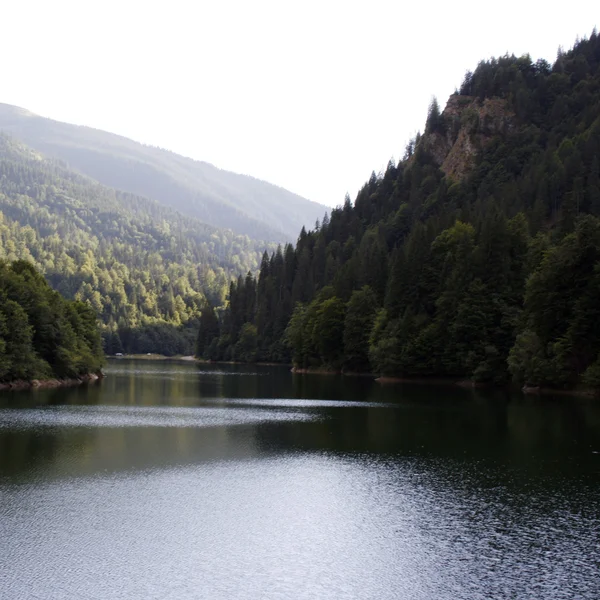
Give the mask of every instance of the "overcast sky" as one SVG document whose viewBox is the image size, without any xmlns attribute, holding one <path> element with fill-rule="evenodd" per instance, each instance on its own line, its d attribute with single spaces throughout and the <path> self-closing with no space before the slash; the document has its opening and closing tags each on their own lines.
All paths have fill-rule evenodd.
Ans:
<svg viewBox="0 0 600 600">
<path fill-rule="evenodd" d="M 474 69 L 480 59 L 509 52 L 554 60 L 559 45 L 569 48 L 578 36 L 588 35 L 599 20 L 598 3 L 575 0 L 555 6 L 550 2 L 504 0 L 498 3 L 458 0 L 451 2 L 352 1 L 220 0 L 208 1 L 67 0 L 2 0 L 0 47 L 2 65 L 0 102 L 18 105 L 53 119 L 96 127 L 275 183 L 328 206 L 342 203 L 346 191 L 353 197 L 372 170 L 380 171 L 391 157 L 400 158 L 408 139 L 423 127 L 430 98 L 435 94 L 443 106 L 468 69 Z"/>
</svg>

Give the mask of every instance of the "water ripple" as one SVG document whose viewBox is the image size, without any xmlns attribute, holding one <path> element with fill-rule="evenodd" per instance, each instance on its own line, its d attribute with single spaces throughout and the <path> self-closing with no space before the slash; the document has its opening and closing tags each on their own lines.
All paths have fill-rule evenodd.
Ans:
<svg viewBox="0 0 600 600">
<path fill-rule="evenodd" d="M 102 427 L 116 428 L 121 427 L 173 427 L 194 428 L 239 425 L 283 421 L 308 421 L 314 419 L 314 415 L 296 411 L 277 411 L 205 407 L 131 407 L 98 405 L 93 407 L 81 406 L 65 406 L 46 408 L 17 410 L 11 409 L 0 409 L 0 429 L 52 428 L 69 427 L 95 428 Z"/>
</svg>

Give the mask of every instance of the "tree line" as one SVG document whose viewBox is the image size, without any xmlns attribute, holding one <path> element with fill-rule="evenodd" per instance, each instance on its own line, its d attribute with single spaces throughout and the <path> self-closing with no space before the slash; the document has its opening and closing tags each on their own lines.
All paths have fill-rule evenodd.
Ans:
<svg viewBox="0 0 600 600">
<path fill-rule="evenodd" d="M 231 283 L 225 309 L 208 306 L 201 314 L 196 354 L 212 360 L 293 362 L 297 367 L 369 372 L 392 376 L 445 376 L 499 384 L 512 380 L 531 385 L 569 387 L 581 383 L 600 388 L 600 323 L 597 304 L 600 278 L 600 39 L 595 31 L 567 52 L 560 51 L 554 64 L 511 55 L 480 63 L 451 99 L 452 110 L 440 111 L 436 100 L 430 106 L 424 133 L 409 142 L 402 160 L 371 176 L 352 203 L 349 197 L 310 231 L 302 230 L 296 243 L 263 255 L 257 278 L 250 272 Z"/>
</svg>

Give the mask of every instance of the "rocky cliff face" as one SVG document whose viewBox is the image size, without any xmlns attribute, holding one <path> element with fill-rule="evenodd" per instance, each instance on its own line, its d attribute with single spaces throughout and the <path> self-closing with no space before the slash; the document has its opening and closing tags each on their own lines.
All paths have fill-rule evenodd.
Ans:
<svg viewBox="0 0 600 600">
<path fill-rule="evenodd" d="M 516 116 L 508 107 L 506 100 L 493 98 L 481 101 L 477 98 L 455 94 L 449 98 L 447 105 L 442 113 L 441 124 L 431 131 L 427 131 L 420 140 L 423 147 L 434 159 L 444 173 L 455 180 L 461 180 L 472 166 L 477 155 L 495 134 L 509 134 L 516 126 Z"/>
</svg>

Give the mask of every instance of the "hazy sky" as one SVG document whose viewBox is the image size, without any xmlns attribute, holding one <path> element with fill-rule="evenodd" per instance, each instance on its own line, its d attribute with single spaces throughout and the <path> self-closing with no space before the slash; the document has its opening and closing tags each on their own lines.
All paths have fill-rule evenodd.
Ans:
<svg viewBox="0 0 600 600">
<path fill-rule="evenodd" d="M 372 171 L 384 168 L 390 157 L 400 158 L 409 138 L 423 127 L 429 102 L 434 94 L 443 106 L 468 69 L 474 69 L 480 59 L 509 52 L 554 60 L 558 46 L 570 47 L 578 36 L 588 35 L 599 20 L 598 3 L 572 0 L 555 7 L 551 2 L 504 0 L 496 4 L 478 1 L 414 2 L 371 0 L 367 2 L 259 0 L 232 1 L 42 0 L 2 0 L 0 47 L 2 65 L 0 102 L 18 105 L 52 118 L 107 130 L 226 168 L 265 179 L 329 206 L 341 203 L 347 191 L 353 196 Z"/>
</svg>

